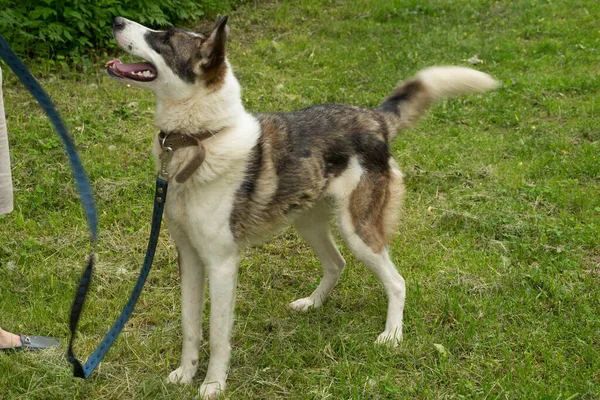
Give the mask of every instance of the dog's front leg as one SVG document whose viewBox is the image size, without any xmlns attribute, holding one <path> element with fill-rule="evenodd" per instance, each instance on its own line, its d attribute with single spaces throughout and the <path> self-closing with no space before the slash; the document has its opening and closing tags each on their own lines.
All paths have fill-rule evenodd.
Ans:
<svg viewBox="0 0 600 400">
<path fill-rule="evenodd" d="M 186 238 L 178 238 L 177 244 L 181 283 L 181 308 L 183 339 L 181 362 L 179 367 L 170 373 L 169 377 L 169 381 L 173 383 L 188 383 L 192 380 L 196 373 L 197 368 L 199 347 L 202 341 L 202 313 L 204 306 L 205 276 L 205 269 L 195 249 L 191 246 Z"/>
<path fill-rule="evenodd" d="M 230 339 L 234 318 L 235 296 L 237 281 L 239 256 L 235 254 L 221 259 L 215 259 L 207 264 L 208 271 L 211 306 L 210 323 L 210 358 L 206 377 L 200 389 L 200 395 L 206 398 L 214 398 L 225 389 L 225 384 L 231 353 Z"/>
</svg>

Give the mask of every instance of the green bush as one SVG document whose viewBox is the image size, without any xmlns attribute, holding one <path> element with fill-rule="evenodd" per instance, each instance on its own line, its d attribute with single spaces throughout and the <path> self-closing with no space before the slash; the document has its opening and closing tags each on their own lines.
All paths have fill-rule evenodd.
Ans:
<svg viewBox="0 0 600 400">
<path fill-rule="evenodd" d="M 32 57 L 79 56 L 88 53 L 93 49 L 107 48 L 113 44 L 111 26 L 112 22 L 116 16 L 122 16 L 152 27 L 162 27 L 196 19 L 207 13 L 226 11 L 235 0 L 25 0 L 0 0 L 0 32 L 11 45 L 15 51 L 24 56 Z"/>
</svg>

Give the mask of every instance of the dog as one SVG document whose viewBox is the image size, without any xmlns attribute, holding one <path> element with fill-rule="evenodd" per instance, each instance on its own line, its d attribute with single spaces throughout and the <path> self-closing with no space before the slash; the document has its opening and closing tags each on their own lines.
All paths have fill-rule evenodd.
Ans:
<svg viewBox="0 0 600 400">
<path fill-rule="evenodd" d="M 395 232 L 405 191 L 402 175 L 390 153 L 390 144 L 400 131 L 413 125 L 435 100 L 467 93 L 480 93 L 496 88 L 498 83 L 487 74 L 463 67 L 434 67 L 423 70 L 398 86 L 374 109 L 338 104 L 317 105 L 295 112 L 251 115 L 243 108 L 239 84 L 225 53 L 229 33 L 228 18 L 219 16 L 213 28 L 204 34 L 175 29 L 156 31 L 118 16 L 113 23 L 113 37 L 123 50 L 146 61 L 127 65 L 115 59 L 107 63 L 107 73 L 121 82 L 153 91 L 156 99 L 155 122 L 161 133 L 154 142 L 153 151 L 158 170 L 165 151 L 172 151 L 172 159 L 163 167 L 169 176 L 169 190 L 165 208 L 166 226 L 177 247 L 181 279 L 183 344 L 180 366 L 168 376 L 170 382 L 189 383 L 195 376 L 201 339 L 205 281 L 208 276 L 211 303 L 210 324 L 210 361 L 199 393 L 206 398 L 214 398 L 225 389 L 231 350 L 230 340 L 234 315 L 235 294 L 241 250 L 250 245 L 258 244 L 291 224 L 316 253 L 322 263 L 323 277 L 313 294 L 288 304 L 291 309 L 302 312 L 321 306 L 336 284 L 346 264 L 330 234 L 329 221 L 335 219 L 348 248 L 382 281 L 388 300 L 386 326 L 375 342 L 394 347 L 402 340 L 402 321 L 406 293 L 405 282 L 392 262 L 386 246 L 388 237 Z"/>
</svg>

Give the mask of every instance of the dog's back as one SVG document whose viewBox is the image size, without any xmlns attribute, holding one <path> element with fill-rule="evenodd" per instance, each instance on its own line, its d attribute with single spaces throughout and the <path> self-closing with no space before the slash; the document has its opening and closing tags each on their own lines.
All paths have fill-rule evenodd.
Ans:
<svg viewBox="0 0 600 400">
<path fill-rule="evenodd" d="M 486 74 L 471 69 L 458 67 L 434 67 L 422 71 L 415 77 L 399 85 L 383 103 L 374 109 L 338 104 L 318 105 L 294 112 L 257 115 L 261 128 L 261 135 L 250 156 L 245 178 L 237 193 L 230 224 L 235 237 L 240 240 L 263 235 L 282 225 L 329 196 L 337 206 L 347 196 L 360 200 L 352 209 L 356 215 L 369 215 L 367 224 L 376 223 L 379 232 L 373 240 L 380 247 L 397 224 L 398 207 L 403 190 L 399 173 L 390 154 L 389 145 L 399 131 L 413 125 L 416 121 L 435 100 L 464 93 L 482 92 L 494 88 L 497 82 Z M 348 168 L 354 157 L 363 173 L 362 184 L 353 188 L 345 184 L 342 191 L 330 190 L 330 183 L 340 177 Z"/>
</svg>

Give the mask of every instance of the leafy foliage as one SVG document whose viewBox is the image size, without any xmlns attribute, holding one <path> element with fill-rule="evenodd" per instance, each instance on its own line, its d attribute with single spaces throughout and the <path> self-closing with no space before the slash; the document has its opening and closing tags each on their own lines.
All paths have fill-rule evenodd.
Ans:
<svg viewBox="0 0 600 400">
<path fill-rule="evenodd" d="M 114 18 L 120 16 L 135 20 L 143 24 L 156 27 L 161 27 L 199 18 L 207 13 L 227 10 L 234 0 L 111 0 L 0 0 L 0 31 L 18 53 L 27 56 L 75 56 L 87 53 L 92 49 L 105 48 L 112 45 L 110 27 Z"/>
</svg>

